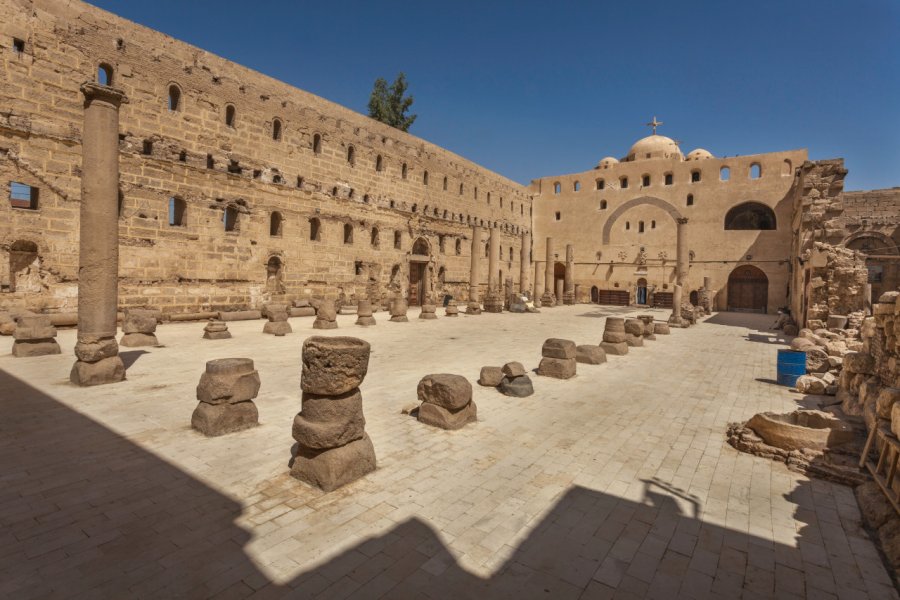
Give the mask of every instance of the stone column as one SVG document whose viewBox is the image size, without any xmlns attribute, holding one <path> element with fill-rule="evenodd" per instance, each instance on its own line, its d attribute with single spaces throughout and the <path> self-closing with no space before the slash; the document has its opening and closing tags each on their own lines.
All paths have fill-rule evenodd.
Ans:
<svg viewBox="0 0 900 600">
<path fill-rule="evenodd" d="M 488 292 L 484 304 L 484 311 L 495 313 L 502 312 L 503 302 L 501 288 L 502 282 L 499 281 L 500 239 L 500 230 L 495 227 L 490 229 L 489 245 L 488 284 Z"/>
<path fill-rule="evenodd" d="M 92 83 L 85 83 L 80 87 L 85 99 L 82 157 L 78 289 L 78 331 L 75 352 L 77 358 L 70 375 L 71 383 L 84 386 L 120 382 L 126 377 L 124 365 L 118 354 L 118 345 L 115 338 L 117 332 L 118 240 L 118 195 L 119 173 L 118 159 L 119 107 L 128 100 L 121 90 Z"/>
<path fill-rule="evenodd" d="M 541 300 L 542 307 L 553 307 L 557 300 L 554 296 L 554 265 L 555 261 L 553 247 L 553 239 L 547 236 L 546 243 L 546 257 L 544 279 L 544 291 Z"/>
<path fill-rule="evenodd" d="M 472 232 L 469 296 L 466 314 L 481 314 L 481 306 L 478 293 L 479 283 L 479 265 L 481 249 L 481 229 L 473 225 Z"/>
<path fill-rule="evenodd" d="M 681 313 L 682 295 L 682 285 L 676 283 L 674 287 L 672 313 L 669 319 L 669 323 L 673 325 L 681 326 L 683 322 Z"/>
<path fill-rule="evenodd" d="M 575 303 L 575 295 L 574 272 L 575 268 L 574 253 L 574 246 L 571 244 L 567 244 L 566 249 L 566 259 L 565 282 L 563 301 L 565 305 L 571 305 Z"/>
<path fill-rule="evenodd" d="M 533 301 L 536 308 L 541 307 L 541 302 L 542 284 L 543 280 L 541 274 L 541 265 L 540 261 L 534 261 L 534 290 Z"/>
<path fill-rule="evenodd" d="M 688 220 L 687 218 L 676 218 L 676 283 L 684 285 L 689 267 L 689 252 L 687 242 L 687 233 L 686 231 Z"/>
<path fill-rule="evenodd" d="M 520 267 L 520 292 L 524 295 L 528 295 L 530 291 L 529 281 L 531 265 L 531 233 L 524 233 L 521 238 Z"/>
</svg>

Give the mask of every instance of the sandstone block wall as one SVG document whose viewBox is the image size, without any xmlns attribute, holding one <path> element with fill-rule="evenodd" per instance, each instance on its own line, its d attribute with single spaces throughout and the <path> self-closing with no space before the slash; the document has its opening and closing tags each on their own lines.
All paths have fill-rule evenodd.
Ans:
<svg viewBox="0 0 900 600">
<path fill-rule="evenodd" d="M 76 302 L 82 106 L 78 89 L 82 82 L 98 80 L 98 66 L 107 65 L 114 85 L 130 98 L 120 113 L 120 301 L 123 307 L 149 305 L 169 313 L 255 307 L 275 296 L 289 300 L 320 296 L 349 301 L 368 293 L 378 298 L 407 293 L 410 255 L 427 250 L 426 291 L 462 296 L 468 288 L 471 225 L 500 229 L 503 277 L 518 278 L 521 234 L 531 229 L 531 198 L 525 188 L 437 146 L 167 36 L 74 0 L 0 0 L 0 170 L 0 182 L 5 196 L 0 208 L 0 306 L 26 306 L 37 310 L 72 311 Z M 38 189 L 37 210 L 7 200 L 12 181 Z"/>
</svg>

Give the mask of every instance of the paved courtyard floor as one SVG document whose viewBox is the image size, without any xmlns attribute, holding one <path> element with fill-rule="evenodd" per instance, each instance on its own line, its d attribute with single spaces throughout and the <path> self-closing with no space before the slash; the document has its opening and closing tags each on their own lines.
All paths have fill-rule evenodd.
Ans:
<svg viewBox="0 0 900 600">
<path fill-rule="evenodd" d="M 534 376 L 535 395 L 520 400 L 474 385 L 479 422 L 452 433 L 428 427 L 399 412 L 416 398 L 416 384 L 425 373 L 460 373 L 475 383 L 481 366 L 516 360 L 534 369 L 545 337 L 564 337 L 580 343 L 599 343 L 607 314 L 629 314 L 627 309 L 581 305 L 528 314 L 482 315 L 395 324 L 380 312 L 374 328 L 354 327 L 352 316 L 339 316 L 340 328 L 325 335 L 354 335 L 372 342 L 369 373 L 362 387 L 367 427 L 378 457 L 378 471 L 327 495 L 289 477 L 292 417 L 300 410 L 300 349 L 313 319 L 291 319 L 294 334 L 281 338 L 262 335 L 262 321 L 229 323 L 233 340 L 202 341 L 202 323 L 169 324 L 158 328 L 160 347 L 125 351 L 127 382 L 83 390 L 68 385 L 75 331 L 59 332 L 64 355 L 25 359 L 0 354 L 0 597 L 5 598 L 609 598 L 898 598 L 874 545 L 862 529 L 852 489 L 797 475 L 782 464 L 736 452 L 725 443 L 725 425 L 764 410 L 789 411 L 804 398 L 774 384 L 777 340 L 767 329 L 774 317 L 721 313 L 598 366 L 579 365 L 576 379 L 561 381 Z M 207 359 L 253 357 L 263 383 L 258 399 L 260 427 L 209 440 L 190 429 L 196 386 Z"/>
</svg>

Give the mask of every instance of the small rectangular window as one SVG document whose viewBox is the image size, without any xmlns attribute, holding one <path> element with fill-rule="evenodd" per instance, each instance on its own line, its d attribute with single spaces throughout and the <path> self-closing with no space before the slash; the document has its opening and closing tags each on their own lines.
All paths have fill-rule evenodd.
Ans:
<svg viewBox="0 0 900 600">
<path fill-rule="evenodd" d="M 561 214 L 560 212 L 556 212 L 555 215 L 555 219 L 556 221 L 560 221 L 561 219 Z"/>
<path fill-rule="evenodd" d="M 185 226 L 186 203 L 183 199 L 176 197 L 171 197 L 169 200 L 169 225 L 175 227 Z"/>
<path fill-rule="evenodd" d="M 665 173 L 665 185 L 672 185 L 673 183 L 673 176 L 671 173 L 667 173 L 666 175 Z"/>
<path fill-rule="evenodd" d="M 39 188 L 16 182 L 10 182 L 10 202 L 12 207 L 17 208 L 33 210 L 38 210 Z"/>
<path fill-rule="evenodd" d="M 153 142 L 149 140 L 144 140 L 142 148 L 142 154 L 147 155 L 152 155 L 153 149 Z"/>
<path fill-rule="evenodd" d="M 17 38 L 13 38 L 13 48 L 16 53 L 21 54 L 25 52 L 25 41 L 21 39 Z"/>
</svg>

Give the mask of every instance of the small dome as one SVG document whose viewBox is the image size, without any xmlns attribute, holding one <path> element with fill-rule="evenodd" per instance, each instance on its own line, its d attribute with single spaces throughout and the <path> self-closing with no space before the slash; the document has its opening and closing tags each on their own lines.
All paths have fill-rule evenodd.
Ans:
<svg viewBox="0 0 900 600">
<path fill-rule="evenodd" d="M 638 140 L 630 149 L 626 160 L 631 161 L 658 158 L 682 158 L 682 154 L 678 146 L 674 140 L 668 137 L 654 134 Z"/>
<path fill-rule="evenodd" d="M 690 161 L 693 160 L 709 159 L 714 157 L 710 152 L 701 148 L 699 148 L 692 151 L 687 155 L 686 160 Z"/>
<path fill-rule="evenodd" d="M 620 163 L 615 157 L 608 156 L 601 159 L 596 168 L 607 168 L 615 164 Z"/>
</svg>

